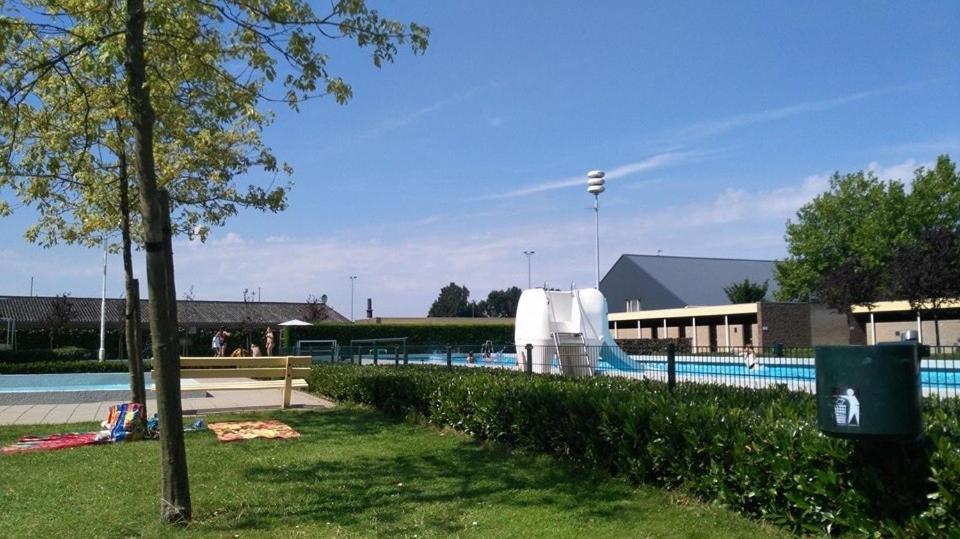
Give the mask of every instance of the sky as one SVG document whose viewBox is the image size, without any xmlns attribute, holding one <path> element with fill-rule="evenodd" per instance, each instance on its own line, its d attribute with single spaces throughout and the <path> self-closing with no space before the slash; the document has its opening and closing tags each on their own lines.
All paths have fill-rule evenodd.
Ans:
<svg viewBox="0 0 960 539">
<path fill-rule="evenodd" d="M 607 172 L 607 190 L 599 198 L 601 276 L 624 253 L 771 259 L 785 257 L 784 225 L 802 205 L 824 190 L 832 173 L 871 169 L 884 178 L 910 180 L 916 168 L 931 164 L 941 152 L 960 159 L 960 2 L 648 2 L 502 1 L 468 2 L 367 0 L 386 16 L 431 27 L 428 52 L 420 57 L 403 50 L 395 63 L 376 70 L 368 53 L 344 41 L 322 42 L 333 72 L 353 84 L 354 97 L 345 107 L 324 99 L 307 102 L 298 113 L 274 105 L 276 119 L 263 138 L 294 170 L 289 209 L 279 214 L 242 213 L 214 231 L 205 244 L 178 237 L 174 244 L 177 294 L 203 300 L 242 300 L 244 289 L 259 290 L 263 301 L 299 301 L 326 293 L 331 306 L 346 316 L 362 317 L 370 297 L 376 316 L 424 316 L 443 285 L 453 282 L 469 287 L 472 299 L 484 299 L 490 290 L 528 285 L 528 250 L 532 284 L 563 288 L 595 285 L 595 238 L 593 197 L 586 192 L 586 172 L 598 168 Z M 34 295 L 100 296 L 103 253 L 75 247 L 39 248 L 22 239 L 35 214 L 27 207 L 0 221 L 0 295 L 27 295 L 34 277 Z M 107 297 L 123 297 L 121 259 L 112 254 L 108 261 Z M 142 282 L 143 252 L 134 255 Z M 254 173 L 244 183 L 264 182 Z"/>
</svg>

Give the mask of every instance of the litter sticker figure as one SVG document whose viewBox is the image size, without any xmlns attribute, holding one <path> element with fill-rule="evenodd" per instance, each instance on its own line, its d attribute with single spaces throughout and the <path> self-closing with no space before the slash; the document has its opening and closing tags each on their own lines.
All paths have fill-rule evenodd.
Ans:
<svg viewBox="0 0 960 539">
<path fill-rule="evenodd" d="M 860 426 L 859 419 L 860 405 L 859 400 L 856 395 L 854 389 L 848 387 L 843 394 L 835 395 L 834 409 L 835 421 L 838 426 Z"/>
</svg>

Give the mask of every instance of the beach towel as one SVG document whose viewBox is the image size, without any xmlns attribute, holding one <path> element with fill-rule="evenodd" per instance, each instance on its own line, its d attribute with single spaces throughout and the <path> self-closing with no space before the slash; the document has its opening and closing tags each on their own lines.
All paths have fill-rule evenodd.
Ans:
<svg viewBox="0 0 960 539">
<path fill-rule="evenodd" d="M 43 436 L 25 436 L 19 439 L 15 444 L 6 447 L 0 448 L 0 452 L 5 453 L 11 453 L 31 451 L 39 451 L 54 450 L 102 443 L 102 441 L 97 439 L 98 433 L 92 432 L 90 433 L 74 433 L 54 434 Z"/>
<path fill-rule="evenodd" d="M 143 405 L 138 403 L 123 403 L 110 406 L 107 420 L 101 423 L 102 429 L 98 435 L 104 441 L 116 442 L 142 439 L 144 436 Z"/>
<path fill-rule="evenodd" d="M 298 438 L 300 434 L 284 423 L 274 420 L 266 421 L 222 422 L 209 424 L 208 428 L 216 433 L 218 440 L 224 442 L 247 440 L 256 438 L 277 439 L 287 439 Z"/>
<path fill-rule="evenodd" d="M 41 436 L 25 436 L 21 438 L 14 444 L 0 449 L 1 453 L 10 453 L 30 451 L 52 450 L 104 443 L 142 439 L 144 434 L 141 418 L 143 413 L 143 405 L 136 403 L 124 403 L 111 406 L 108 411 L 108 418 L 101 423 L 102 430 L 98 432 L 53 434 Z"/>
</svg>

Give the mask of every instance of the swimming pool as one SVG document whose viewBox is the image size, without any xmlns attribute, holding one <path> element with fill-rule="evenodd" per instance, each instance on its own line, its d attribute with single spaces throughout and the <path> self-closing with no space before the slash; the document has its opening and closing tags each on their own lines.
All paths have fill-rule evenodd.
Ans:
<svg viewBox="0 0 960 539">
<path fill-rule="evenodd" d="M 0 393 L 70 392 L 93 391 L 121 391 L 128 390 L 130 385 L 130 375 L 126 373 L 71 373 L 69 374 L 13 374 L 0 376 Z M 145 373 L 145 384 L 148 389 L 153 389 L 153 383 L 150 373 Z"/>
</svg>

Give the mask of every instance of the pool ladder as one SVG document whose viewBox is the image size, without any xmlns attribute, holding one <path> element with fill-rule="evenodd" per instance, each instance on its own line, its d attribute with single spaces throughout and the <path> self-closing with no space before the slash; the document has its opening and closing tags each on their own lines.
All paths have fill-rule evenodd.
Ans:
<svg viewBox="0 0 960 539">
<path fill-rule="evenodd" d="M 554 332 L 553 337 L 556 349 L 556 353 L 560 366 L 562 374 L 576 377 L 592 375 L 592 369 L 590 368 L 589 355 L 587 351 L 585 340 L 582 333 Z"/>
</svg>

